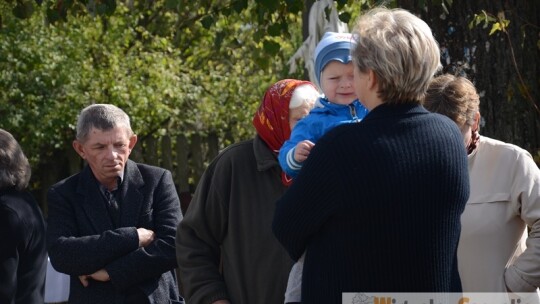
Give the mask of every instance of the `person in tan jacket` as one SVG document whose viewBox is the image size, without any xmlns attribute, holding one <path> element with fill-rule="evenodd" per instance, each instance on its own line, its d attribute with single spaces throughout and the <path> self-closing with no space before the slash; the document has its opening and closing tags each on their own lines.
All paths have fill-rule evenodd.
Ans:
<svg viewBox="0 0 540 304">
<path fill-rule="evenodd" d="M 461 128 L 468 154 L 468 164 L 470 179 L 470 196 L 461 219 L 462 227 L 458 251 L 458 266 L 464 292 L 516 293 L 527 298 L 528 303 L 538 303 L 537 289 L 540 285 L 540 171 L 529 152 L 515 145 L 479 135 L 480 116 L 479 107 L 479 96 L 473 84 L 467 78 L 448 75 L 441 75 L 432 81 L 426 95 L 424 105 L 428 110 L 448 116 Z"/>
</svg>

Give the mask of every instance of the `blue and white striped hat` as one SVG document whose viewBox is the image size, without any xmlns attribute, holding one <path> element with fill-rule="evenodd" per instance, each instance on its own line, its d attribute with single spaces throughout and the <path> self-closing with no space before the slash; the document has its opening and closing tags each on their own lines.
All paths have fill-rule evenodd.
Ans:
<svg viewBox="0 0 540 304">
<path fill-rule="evenodd" d="M 351 51 L 353 47 L 354 40 L 352 34 L 348 33 L 326 32 L 321 40 L 317 45 L 315 51 L 315 64 L 314 71 L 319 85 L 320 87 L 320 79 L 321 73 L 324 68 L 330 61 L 335 60 L 346 64 L 352 60 Z"/>
</svg>

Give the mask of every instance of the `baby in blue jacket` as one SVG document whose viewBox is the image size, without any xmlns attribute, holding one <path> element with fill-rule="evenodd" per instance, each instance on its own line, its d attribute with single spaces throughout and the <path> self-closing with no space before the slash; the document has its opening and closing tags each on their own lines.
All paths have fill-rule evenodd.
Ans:
<svg viewBox="0 0 540 304">
<path fill-rule="evenodd" d="M 332 128 L 343 123 L 359 122 L 367 113 L 367 109 L 362 106 L 355 94 L 353 84 L 353 66 L 350 53 L 353 41 L 351 33 L 343 33 L 327 32 L 317 46 L 315 52 L 315 64 L 314 68 L 317 79 L 317 83 L 324 95 L 318 99 L 315 106 L 307 116 L 299 121 L 292 131 L 291 135 L 281 148 L 279 154 L 279 162 L 283 170 L 291 177 L 296 177 L 316 141 Z"/>
</svg>

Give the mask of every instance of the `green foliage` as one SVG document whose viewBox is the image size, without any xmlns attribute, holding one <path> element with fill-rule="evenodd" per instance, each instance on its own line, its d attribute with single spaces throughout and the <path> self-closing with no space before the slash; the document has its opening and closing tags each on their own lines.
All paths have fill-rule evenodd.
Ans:
<svg viewBox="0 0 540 304">
<path fill-rule="evenodd" d="M 150 0 L 44 0 L 40 6 L 33 0 L 0 0 L 0 127 L 10 131 L 21 143 L 34 168 L 57 161 L 56 157 L 71 148 L 77 114 L 84 107 L 93 103 L 113 103 L 124 109 L 131 116 L 133 128 L 141 139 L 165 135 L 199 135 L 216 134 L 220 140 L 221 147 L 253 135 L 252 117 L 267 87 L 278 79 L 303 77 L 303 70 L 291 75 L 286 63 L 303 42 L 301 18 L 304 2 L 296 0 L 230 0 L 222 1 Z M 374 4 L 371 0 L 343 0 L 336 2 L 340 10 L 340 20 L 351 23 L 362 10 Z"/>
<path fill-rule="evenodd" d="M 13 15 L 19 18 L 24 19 L 28 18 L 32 15 L 34 11 L 34 7 L 32 1 L 28 0 L 18 0 L 12 10 Z"/>
<path fill-rule="evenodd" d="M 345 23 L 349 23 L 351 18 L 351 14 L 347 12 L 346 12 L 339 14 L 339 17 L 340 21 L 344 22 Z"/>
<path fill-rule="evenodd" d="M 498 31 L 505 32 L 511 21 L 505 18 L 503 12 L 499 13 L 497 17 L 494 16 L 487 13 L 483 9 L 481 14 L 476 14 L 470 22 L 469 25 L 469 29 L 471 29 L 482 24 L 484 29 L 488 27 L 490 23 L 492 26 L 489 35 L 496 33 Z"/>
<path fill-rule="evenodd" d="M 179 0 L 135 1 L 132 8 L 122 2 L 108 1 L 50 1 L 36 7 L 29 18 L 21 19 L 22 15 L 2 13 L 2 26 L 0 33 L 0 127 L 8 130 L 16 136 L 34 165 L 51 161 L 56 151 L 69 149 L 74 135 L 76 116 L 83 107 L 92 103 L 114 103 L 127 111 L 132 118 L 133 128 L 141 138 L 158 135 L 195 134 L 217 133 L 220 138 L 228 138 L 234 141 L 252 136 L 251 118 L 265 90 L 272 82 L 285 77 L 302 77 L 287 74 L 286 61 L 301 43 L 301 21 L 297 5 L 290 12 L 283 2 L 268 1 L 261 4 L 245 0 L 233 1 L 227 5 L 214 1 L 208 1 L 207 5 Z M 20 2 L 9 3 L 0 1 L 2 11 L 13 10 Z M 261 17 L 265 23 L 258 23 Z"/>
<path fill-rule="evenodd" d="M 528 101 L 538 114 L 540 114 L 540 110 L 525 81 L 518 66 L 514 50 L 509 32 L 507 30 L 510 24 L 510 20 L 506 19 L 504 11 L 499 11 L 496 17 L 488 13 L 483 9 L 481 14 L 476 14 L 469 24 L 470 29 L 482 23 L 485 30 L 489 24 L 493 24 L 489 33 L 490 36 L 499 31 L 507 38 L 508 45 L 510 52 L 513 66 L 519 81 L 517 87 L 524 98 Z M 514 100 L 514 90 L 512 86 L 508 86 L 507 95 L 508 100 Z M 537 40 L 537 45 L 540 45 L 540 39 Z"/>
</svg>

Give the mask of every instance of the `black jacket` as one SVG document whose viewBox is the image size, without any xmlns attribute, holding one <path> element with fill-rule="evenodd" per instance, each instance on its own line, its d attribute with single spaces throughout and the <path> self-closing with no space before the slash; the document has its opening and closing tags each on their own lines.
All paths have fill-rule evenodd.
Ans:
<svg viewBox="0 0 540 304">
<path fill-rule="evenodd" d="M 461 288 L 456 260 L 456 253 L 460 232 L 460 217 L 469 196 L 469 184 L 466 153 L 461 133 L 453 121 L 441 115 L 430 113 L 421 106 L 383 104 L 373 109 L 359 124 L 349 124 L 337 127 L 322 137 L 313 149 L 302 170 L 283 198 L 278 201 L 273 227 L 275 234 L 295 260 L 307 249 L 302 280 L 302 303 L 342 303 L 341 292 L 460 292 Z"/>
<path fill-rule="evenodd" d="M 120 216 L 119 228 L 114 229 L 97 182 L 88 166 L 80 173 L 59 182 L 51 187 L 48 194 L 49 208 L 47 242 L 51 263 L 56 270 L 70 275 L 70 292 L 69 301 L 73 303 L 123 303 L 127 291 L 134 287 L 144 292 L 153 303 L 167 303 L 180 300 L 174 270 L 176 264 L 174 242 L 176 227 L 182 217 L 179 201 L 170 171 L 159 168 L 127 161 L 123 181 L 119 188 Z M 78 279 L 79 275 L 91 274 L 102 268 L 106 269 L 112 281 L 104 282 L 90 281 L 90 285 L 85 288 Z M 153 230 L 156 234 L 156 239 L 149 245 L 143 248 L 138 247 L 138 235 L 136 229 L 141 227 Z"/>
<path fill-rule="evenodd" d="M 209 304 L 218 299 L 228 299 L 235 304 L 282 304 L 288 277 L 293 261 L 272 234 L 271 225 L 276 200 L 283 194 L 286 188 L 281 181 L 281 170 L 274 154 L 258 136 L 254 139 L 232 145 L 220 153 L 203 174 L 183 221 L 179 224 L 176 241 L 180 280 L 188 304 Z"/>
<path fill-rule="evenodd" d="M 44 290 L 47 262 L 45 238 L 45 223 L 41 212 L 35 199 L 27 192 L 20 192 L 13 190 L 1 190 L 0 195 L 0 239 L 2 243 L 0 247 L 0 303 L 13 304 L 44 303 Z"/>
</svg>

